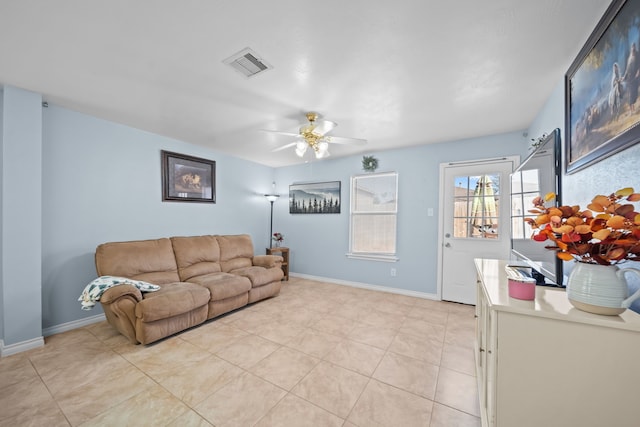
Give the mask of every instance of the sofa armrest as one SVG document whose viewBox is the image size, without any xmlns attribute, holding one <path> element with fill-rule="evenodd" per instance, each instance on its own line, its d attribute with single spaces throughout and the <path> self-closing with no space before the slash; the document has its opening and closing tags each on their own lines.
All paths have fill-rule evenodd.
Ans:
<svg viewBox="0 0 640 427">
<path fill-rule="evenodd" d="M 266 268 L 280 267 L 283 261 L 283 257 L 276 255 L 255 255 L 252 260 L 252 266 L 258 266 Z"/>
<path fill-rule="evenodd" d="M 121 284 L 123 285 L 114 286 L 104 291 L 104 292 L 100 298 L 100 302 L 103 304 L 111 304 L 120 298 L 124 296 L 129 296 L 138 302 L 142 300 L 142 295 L 141 291 L 132 285 L 126 284 Z"/>
<path fill-rule="evenodd" d="M 131 343 L 135 344 L 139 343 L 136 337 L 136 331 L 135 327 L 136 323 L 135 310 L 136 305 L 142 300 L 142 296 L 141 291 L 132 285 L 118 285 L 106 290 L 101 297 L 100 302 L 108 322 L 120 332 L 129 339 Z"/>
</svg>

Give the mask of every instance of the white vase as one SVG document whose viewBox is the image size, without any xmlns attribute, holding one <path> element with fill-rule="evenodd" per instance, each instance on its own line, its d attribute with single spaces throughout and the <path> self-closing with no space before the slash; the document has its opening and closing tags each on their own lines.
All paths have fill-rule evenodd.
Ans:
<svg viewBox="0 0 640 427">
<path fill-rule="evenodd" d="M 590 264 L 577 262 L 571 273 L 567 285 L 567 295 L 571 304 L 580 310 L 603 315 L 617 315 L 625 311 L 635 299 L 640 298 L 640 289 L 628 298 L 628 285 L 625 277 L 626 273 L 635 274 L 640 278 L 640 270 L 629 268 L 620 269 L 614 265 L 606 265 Z"/>
</svg>

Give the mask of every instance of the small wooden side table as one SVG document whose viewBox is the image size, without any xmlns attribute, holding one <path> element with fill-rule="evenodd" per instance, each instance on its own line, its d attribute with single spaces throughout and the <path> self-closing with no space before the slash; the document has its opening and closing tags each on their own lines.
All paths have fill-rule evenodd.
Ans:
<svg viewBox="0 0 640 427">
<path fill-rule="evenodd" d="M 282 256 L 283 260 L 282 264 L 282 268 L 284 275 L 283 280 L 289 281 L 289 257 L 290 249 L 287 247 L 274 247 L 266 249 L 266 255 L 277 255 Z"/>
</svg>

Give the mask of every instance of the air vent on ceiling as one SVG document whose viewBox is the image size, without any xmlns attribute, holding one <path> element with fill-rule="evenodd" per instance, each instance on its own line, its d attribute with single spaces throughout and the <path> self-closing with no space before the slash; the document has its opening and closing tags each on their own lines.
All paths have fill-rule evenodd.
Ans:
<svg viewBox="0 0 640 427">
<path fill-rule="evenodd" d="M 237 71 L 241 73 L 246 77 L 251 77 L 270 69 L 273 67 L 260 58 L 260 56 L 249 48 L 245 48 L 245 49 L 224 60 L 223 63 L 229 65 Z"/>
</svg>

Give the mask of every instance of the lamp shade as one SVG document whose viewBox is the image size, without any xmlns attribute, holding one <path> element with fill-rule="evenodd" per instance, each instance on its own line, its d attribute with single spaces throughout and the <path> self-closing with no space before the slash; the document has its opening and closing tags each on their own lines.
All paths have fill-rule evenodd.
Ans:
<svg viewBox="0 0 640 427">
<path fill-rule="evenodd" d="M 275 202 L 280 196 L 276 194 L 266 194 L 264 195 L 269 202 Z"/>
</svg>

